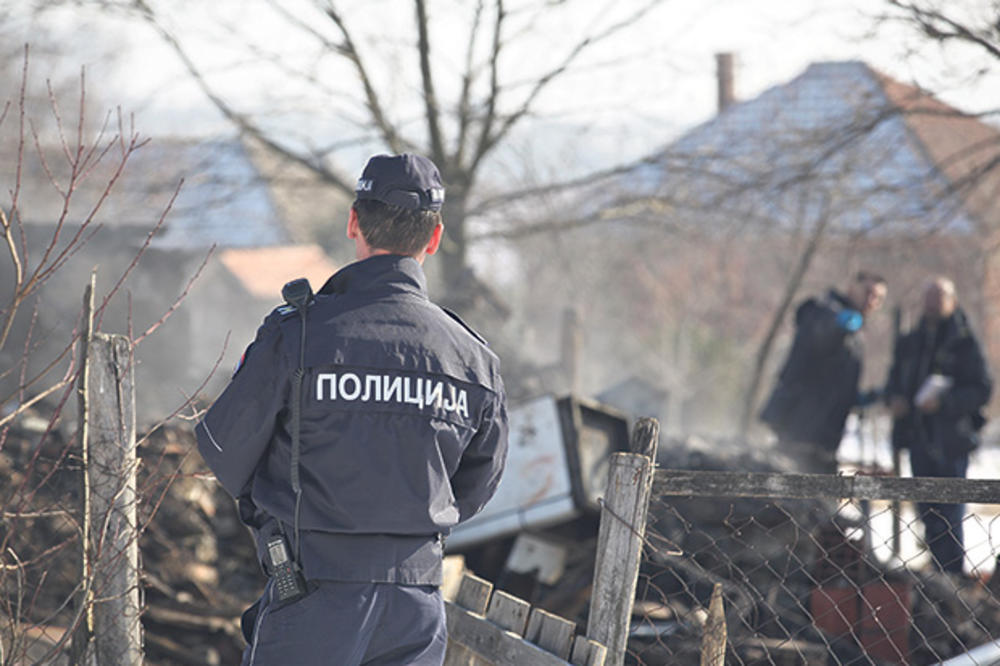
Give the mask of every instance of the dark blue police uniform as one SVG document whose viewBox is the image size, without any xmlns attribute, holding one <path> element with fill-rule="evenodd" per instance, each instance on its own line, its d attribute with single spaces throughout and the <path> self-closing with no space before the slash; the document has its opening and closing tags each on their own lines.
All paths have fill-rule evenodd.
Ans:
<svg viewBox="0 0 1000 666">
<path fill-rule="evenodd" d="M 477 513 L 494 493 L 504 465 L 508 440 L 505 396 L 497 359 L 482 339 L 457 318 L 428 300 L 423 269 L 414 258 L 382 254 L 351 264 L 329 279 L 307 307 L 301 411 L 299 542 L 300 561 L 309 591 L 305 597 L 285 604 L 276 603 L 270 582 L 255 612 L 245 617 L 249 642 L 243 664 L 438 664 L 444 658 L 445 638 L 443 603 L 440 596 L 442 539 L 453 526 Z M 289 480 L 292 459 L 291 394 L 301 348 L 302 319 L 293 307 L 282 306 L 267 317 L 232 381 L 196 428 L 199 450 L 224 487 L 239 501 L 241 518 L 253 528 L 263 562 L 265 540 L 279 532 L 293 541 L 296 497 Z"/>
</svg>

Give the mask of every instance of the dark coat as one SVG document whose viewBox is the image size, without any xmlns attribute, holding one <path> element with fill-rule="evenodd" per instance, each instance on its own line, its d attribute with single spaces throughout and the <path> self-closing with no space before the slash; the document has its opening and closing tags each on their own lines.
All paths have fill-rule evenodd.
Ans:
<svg viewBox="0 0 1000 666">
<path fill-rule="evenodd" d="M 504 389 L 497 359 L 483 340 L 455 317 L 428 300 L 422 267 L 410 257 L 380 255 L 349 265 L 330 278 L 307 310 L 301 431 L 301 523 L 304 569 L 312 577 L 342 580 L 434 584 L 441 568 L 438 537 L 479 511 L 493 495 L 503 470 L 507 448 L 507 419 Z M 274 518 L 286 527 L 294 523 L 296 500 L 290 483 L 291 385 L 299 362 L 301 319 L 293 307 L 280 307 L 266 319 L 235 377 L 195 429 L 200 452 L 226 490 L 240 500 L 243 520 L 258 530 L 258 541 Z M 411 557 L 423 548 L 428 556 Z"/>
<path fill-rule="evenodd" d="M 853 308 L 843 295 L 831 290 L 824 299 L 812 298 L 801 304 L 796 313 L 796 331 L 792 346 L 777 383 L 760 416 L 781 440 L 812 444 L 830 452 L 835 451 L 841 441 L 846 418 L 857 400 L 858 385 L 862 370 L 863 344 L 859 333 L 850 331 L 838 322 L 838 315 Z"/>
<path fill-rule="evenodd" d="M 944 461 L 954 456 L 966 454 L 979 444 L 978 432 L 985 421 L 980 410 L 989 400 L 992 389 L 992 379 L 979 345 L 970 328 L 965 314 L 959 309 L 952 316 L 935 326 L 928 326 L 923 318 L 915 328 L 898 340 L 886 387 L 886 398 L 902 397 L 910 407 L 909 414 L 894 422 L 893 443 L 896 448 L 920 448 L 933 459 Z M 933 414 L 923 414 L 913 406 L 914 397 L 928 376 L 934 374 L 944 375 L 952 380 L 952 385 L 941 397 L 939 410 Z"/>
</svg>

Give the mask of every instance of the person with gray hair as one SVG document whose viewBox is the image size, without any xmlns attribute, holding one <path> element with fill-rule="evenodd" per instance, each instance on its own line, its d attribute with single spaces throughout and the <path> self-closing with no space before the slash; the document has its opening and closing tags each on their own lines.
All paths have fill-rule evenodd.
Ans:
<svg viewBox="0 0 1000 666">
<path fill-rule="evenodd" d="M 992 393 L 992 379 L 986 362 L 964 312 L 959 306 L 954 281 L 939 275 L 930 280 L 924 289 L 922 315 L 916 326 L 898 340 L 885 391 L 885 397 L 893 417 L 892 443 L 895 449 L 909 449 L 913 475 L 920 477 L 962 477 L 966 475 L 970 454 L 979 444 L 979 431 L 986 422 L 982 412 Z M 961 574 L 964 558 L 962 521 L 965 507 L 959 504 L 919 503 L 918 508 L 925 530 L 925 541 L 930 549 L 934 566 L 942 571 Z"/>
</svg>

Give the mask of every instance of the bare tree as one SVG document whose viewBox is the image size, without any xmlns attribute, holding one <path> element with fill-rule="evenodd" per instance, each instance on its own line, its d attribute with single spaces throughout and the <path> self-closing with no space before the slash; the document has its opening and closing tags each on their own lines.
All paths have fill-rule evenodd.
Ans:
<svg viewBox="0 0 1000 666">
<path fill-rule="evenodd" d="M 1000 60 L 1000 6 L 995 1 L 979 3 L 951 3 L 933 0 L 887 0 L 887 4 L 896 11 L 886 16 L 887 19 L 900 20 L 911 26 L 926 38 L 944 44 L 956 43 L 973 47 L 989 60 Z"/>
<path fill-rule="evenodd" d="M 34 76 L 24 46 L 19 79 L 7 89 L 11 99 L 0 104 L 0 141 L 10 158 L 0 174 L 6 199 L 0 209 L 0 285 L 0 388 L 0 468 L 5 480 L 0 496 L 0 665 L 51 663 L 69 648 L 71 635 L 86 624 L 89 607 L 107 600 L 107 572 L 118 564 L 99 555 L 128 544 L 132 549 L 140 535 L 133 523 L 128 532 L 111 532 L 123 524 L 108 513 L 92 512 L 88 521 L 80 509 L 87 494 L 80 481 L 85 458 L 79 453 L 84 428 L 75 428 L 72 413 L 82 370 L 82 347 L 113 301 L 125 299 L 126 286 L 170 209 L 169 203 L 130 256 L 119 257 L 120 271 L 107 274 L 108 286 L 93 294 L 93 300 L 80 308 L 75 325 L 51 327 L 43 315 L 51 305 L 51 285 L 72 274 L 81 255 L 102 242 L 100 210 L 109 201 L 134 155 L 147 140 L 130 127 L 127 117 L 118 110 L 92 121 L 82 73 L 74 95 L 69 97 L 48 86 L 47 109 L 30 96 Z M 143 528 L 153 519 L 159 499 L 179 473 L 162 462 L 152 466 L 139 490 L 154 499 L 142 513 Z M 133 332 L 130 318 L 128 336 L 120 340 L 127 351 L 115 361 L 132 368 L 134 347 L 156 331 L 176 309 L 176 304 L 149 325 Z M 196 271 L 177 300 L 182 301 L 198 275 Z M 111 481 L 114 488 L 127 487 L 125 478 Z M 83 296 L 84 284 L 80 282 L 76 302 Z M 134 475 L 134 465 L 120 473 Z M 192 405 L 186 400 L 175 413 Z"/>
<path fill-rule="evenodd" d="M 663 0 L 639 0 L 586 7 L 581 2 L 519 2 L 484 0 L 460 5 L 414 0 L 406 6 L 408 22 L 372 20 L 368 4 L 351 11 L 330 0 L 310 0 L 293 5 L 272 0 L 259 0 L 249 9 L 269 11 L 277 34 L 301 47 L 299 55 L 278 49 L 238 27 L 228 30 L 243 60 L 235 68 L 266 64 L 310 91 L 326 111 L 339 117 L 341 127 L 357 127 L 358 141 L 395 152 L 418 151 L 430 156 L 441 168 L 449 192 L 445 203 L 446 237 L 442 247 L 445 284 L 456 285 L 465 276 L 469 238 L 467 218 L 486 161 L 515 129 L 530 119 L 559 80 L 592 65 L 606 43 L 643 20 Z M 192 38 L 176 20 L 191 4 L 150 0 L 104 0 L 100 3 L 131 11 L 155 29 L 218 110 L 242 132 L 254 138 L 276 154 L 310 169 L 332 188 L 353 196 L 355 164 L 340 164 L 337 154 L 353 141 L 334 141 L 322 136 L 303 139 L 273 117 L 288 100 L 257 104 L 237 101 L 225 85 L 225 77 L 207 67 L 195 53 Z M 588 16 L 582 29 L 567 21 L 566 33 L 576 35 L 550 51 L 534 48 L 528 65 L 524 63 L 526 51 L 518 48 L 539 22 L 573 14 Z M 379 6 L 374 12 L 399 12 L 404 3 Z M 312 54 L 310 61 L 300 58 L 303 51 Z"/>
</svg>

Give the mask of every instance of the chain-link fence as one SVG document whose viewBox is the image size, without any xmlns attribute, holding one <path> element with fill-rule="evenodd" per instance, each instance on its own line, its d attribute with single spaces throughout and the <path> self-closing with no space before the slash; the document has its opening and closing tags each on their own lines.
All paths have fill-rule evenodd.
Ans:
<svg viewBox="0 0 1000 666">
<path fill-rule="evenodd" d="M 1000 662 L 1000 648 L 992 643 L 1000 637 L 1000 577 L 992 578 L 998 550 L 994 536 L 1000 504 L 1000 482 L 957 479 L 928 479 L 667 471 L 657 471 L 648 517 L 645 550 L 638 586 L 628 661 L 644 665 L 698 663 L 712 590 L 719 584 L 723 593 L 728 641 L 726 664 L 934 664 L 972 651 L 970 665 Z"/>
</svg>

